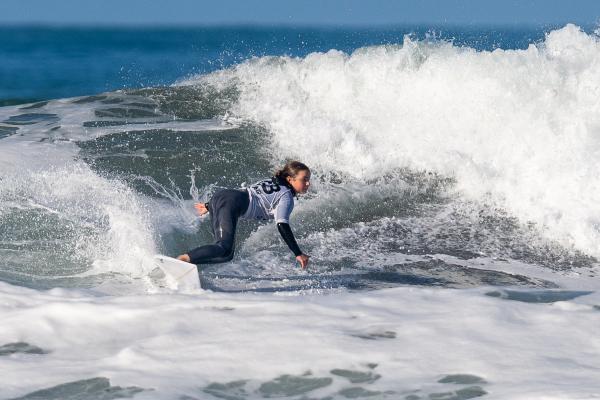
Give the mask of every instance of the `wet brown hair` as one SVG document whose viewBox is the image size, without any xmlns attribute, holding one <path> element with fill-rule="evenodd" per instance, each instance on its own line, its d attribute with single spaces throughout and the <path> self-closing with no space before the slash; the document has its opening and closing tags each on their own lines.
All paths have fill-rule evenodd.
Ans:
<svg viewBox="0 0 600 400">
<path fill-rule="evenodd" d="M 306 171 L 310 172 L 310 168 L 303 163 L 298 161 L 288 161 L 283 167 L 279 169 L 274 173 L 274 177 L 281 183 L 286 184 L 284 185 L 289 186 L 289 185 L 286 179 L 288 176 L 293 178 L 301 171 Z"/>
</svg>

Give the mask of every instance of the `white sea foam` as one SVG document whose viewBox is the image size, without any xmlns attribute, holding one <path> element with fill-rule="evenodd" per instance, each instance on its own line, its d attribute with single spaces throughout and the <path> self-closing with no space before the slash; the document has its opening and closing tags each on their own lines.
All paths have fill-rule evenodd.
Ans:
<svg viewBox="0 0 600 400">
<path fill-rule="evenodd" d="M 492 199 L 524 222 L 533 220 L 546 236 L 594 255 L 600 256 L 600 192 L 598 155 L 600 151 L 600 43 L 596 34 L 586 34 L 573 24 L 547 34 L 544 42 L 529 46 L 526 50 L 477 51 L 443 42 L 416 42 L 405 36 L 403 45 L 361 48 L 350 55 L 335 50 L 308 55 L 304 58 L 272 57 L 256 58 L 228 70 L 184 81 L 179 84 L 209 83 L 219 85 L 237 84 L 241 92 L 235 111 L 236 115 L 265 125 L 273 134 L 273 144 L 281 158 L 295 156 L 321 171 L 336 171 L 361 179 L 368 179 L 405 167 L 436 172 L 456 178 L 459 192 L 473 199 Z"/>
<path fill-rule="evenodd" d="M 597 376 L 600 365 L 600 343 L 596 335 L 599 311 L 593 307 L 600 299 L 597 293 L 570 300 L 546 304 L 523 303 L 483 295 L 490 289 L 460 290 L 403 287 L 372 292 L 349 293 L 341 291 L 328 293 L 248 294 L 201 293 L 146 296 L 95 297 L 81 291 L 55 290 L 40 292 L 0 283 L 0 343 L 26 342 L 50 352 L 44 355 L 22 354 L 0 357 L 3 395 L 10 398 L 63 383 L 101 376 L 109 378 L 112 385 L 133 386 L 154 390 L 136 395 L 141 399 L 175 399 L 182 395 L 207 399 L 202 389 L 211 383 L 247 380 L 248 398 L 263 398 L 251 389 L 285 374 L 299 376 L 311 371 L 310 377 L 328 377 L 334 379 L 330 385 L 310 393 L 312 397 L 330 395 L 341 398 L 338 391 L 359 386 L 370 391 L 394 391 L 399 399 L 413 392 L 420 396 L 458 390 L 468 385 L 444 384 L 436 382 L 448 374 L 470 374 L 484 379 L 487 383 L 478 383 L 490 399 L 593 399 L 600 391 Z M 329 372 L 335 369 L 371 372 L 382 376 L 373 383 L 354 384 Z"/>
</svg>

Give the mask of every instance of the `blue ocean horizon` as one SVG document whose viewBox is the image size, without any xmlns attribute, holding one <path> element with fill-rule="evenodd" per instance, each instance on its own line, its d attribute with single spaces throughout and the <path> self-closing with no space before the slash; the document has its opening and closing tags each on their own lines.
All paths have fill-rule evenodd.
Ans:
<svg viewBox="0 0 600 400">
<path fill-rule="evenodd" d="M 0 99 L 0 105 L 12 105 L 44 100 L 94 94 L 114 90 L 168 85 L 194 75 L 208 73 L 231 66 L 253 57 L 272 56 L 302 57 L 314 52 L 326 52 L 333 49 L 349 53 L 361 47 L 379 45 L 402 45 L 405 34 L 417 40 L 433 39 L 453 42 L 456 46 L 467 46 L 477 50 L 512 49 L 524 49 L 530 44 L 543 41 L 546 33 L 561 26 L 556 25 L 524 26 L 455 26 L 407 25 L 397 26 L 351 27 L 228 25 L 224 26 L 80 26 L 6 25 L 0 27 Z M 584 27 L 585 32 L 593 31 L 593 26 Z"/>
</svg>

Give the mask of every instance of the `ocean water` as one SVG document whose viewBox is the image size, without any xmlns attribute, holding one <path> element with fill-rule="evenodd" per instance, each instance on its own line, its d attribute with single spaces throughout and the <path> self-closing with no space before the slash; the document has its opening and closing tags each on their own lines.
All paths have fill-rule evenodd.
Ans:
<svg viewBox="0 0 600 400">
<path fill-rule="evenodd" d="M 600 399 L 600 291 L 600 182 L 600 39 L 593 28 L 568 25 L 559 27 L 515 28 L 492 27 L 339 29 L 230 27 L 169 29 L 4 27 L 0 29 L 0 196 L 0 399 L 353 399 Z M 156 276 L 146 261 L 155 253 L 175 256 L 211 239 L 209 219 L 194 216 L 193 202 L 206 200 L 220 187 L 240 187 L 270 175 L 274 169 L 292 157 L 308 164 L 313 172 L 311 191 L 297 200 L 291 223 L 303 251 L 312 256 L 309 270 L 300 270 L 273 225 L 241 221 L 236 239 L 236 257 L 228 264 L 200 266 L 202 290 L 183 291 Z"/>
<path fill-rule="evenodd" d="M 187 76 L 211 72 L 237 64 L 253 57 L 289 55 L 302 57 L 314 52 L 324 52 L 335 49 L 349 53 L 364 46 L 401 43 L 404 35 L 409 34 L 414 38 L 437 37 L 481 50 L 492 50 L 496 48 L 526 48 L 528 44 L 543 40 L 544 34 L 550 27 L 503 28 L 499 27 L 455 27 L 415 26 L 380 28 L 303 28 L 281 27 L 267 28 L 244 26 L 193 28 L 157 28 L 153 29 L 119 27 L 90 28 L 82 27 L 38 27 L 0 26 L 0 105 L 31 102 L 53 98 L 80 96 L 121 89 L 168 85 Z"/>
</svg>

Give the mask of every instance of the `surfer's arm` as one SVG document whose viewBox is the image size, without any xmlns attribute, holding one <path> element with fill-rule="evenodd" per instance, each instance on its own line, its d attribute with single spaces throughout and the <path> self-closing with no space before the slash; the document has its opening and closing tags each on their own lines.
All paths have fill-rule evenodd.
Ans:
<svg viewBox="0 0 600 400">
<path fill-rule="evenodd" d="M 309 256 L 303 254 L 298 245 L 292 232 L 291 228 L 289 224 L 280 222 L 276 224 L 283 239 L 296 257 L 296 259 L 300 264 L 302 268 L 306 268 L 309 260 Z"/>
<path fill-rule="evenodd" d="M 274 214 L 278 229 L 283 239 L 294 254 L 297 260 L 303 269 L 308 265 L 309 256 L 302 253 L 296 241 L 289 224 L 289 218 L 294 206 L 293 197 L 291 192 L 287 192 L 280 200 L 275 210 Z"/>
<path fill-rule="evenodd" d="M 290 226 L 288 223 L 277 223 L 278 230 L 282 237 L 285 242 L 296 257 L 302 254 L 302 253 L 296 241 Z"/>
</svg>

